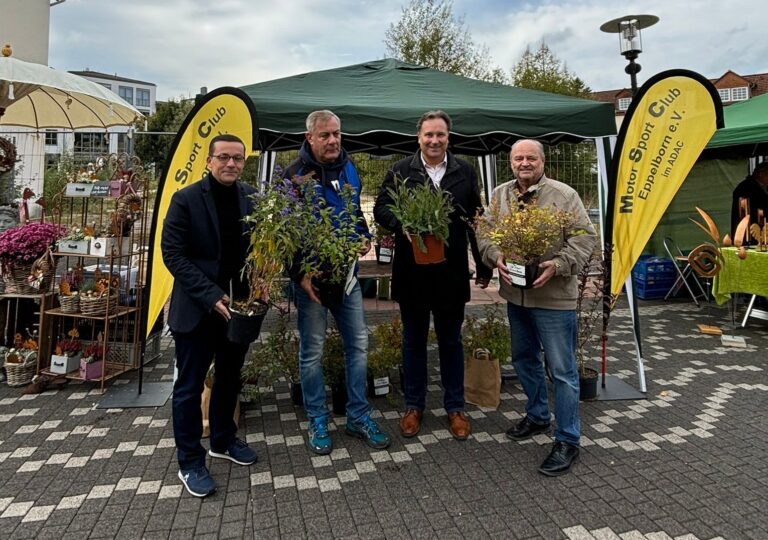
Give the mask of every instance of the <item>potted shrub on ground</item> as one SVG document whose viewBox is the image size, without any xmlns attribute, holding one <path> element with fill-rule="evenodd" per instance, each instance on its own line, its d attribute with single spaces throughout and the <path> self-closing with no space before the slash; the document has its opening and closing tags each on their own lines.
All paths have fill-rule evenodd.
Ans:
<svg viewBox="0 0 768 540">
<path fill-rule="evenodd" d="M 331 327 L 327 331 L 325 344 L 322 358 L 323 370 L 326 382 L 331 389 L 332 399 L 332 409 L 335 414 L 342 415 L 346 414 L 346 404 L 348 400 L 346 388 L 345 366 L 343 344 L 340 333 L 335 327 Z"/>
<path fill-rule="evenodd" d="M 605 278 L 604 261 L 599 251 L 594 251 L 578 275 L 577 316 L 578 326 L 576 348 L 576 360 L 580 383 L 580 400 L 588 400 L 596 398 L 597 392 L 598 370 L 587 366 L 589 349 L 592 347 L 595 337 L 599 334 L 594 331 L 601 319 L 603 302 L 603 287 Z"/>
<path fill-rule="evenodd" d="M 485 306 L 484 317 L 480 318 L 475 315 L 470 315 L 466 317 L 463 328 L 462 335 L 465 354 L 465 399 L 469 402 L 479 406 L 494 408 L 498 407 L 500 400 L 500 390 L 501 380 L 500 363 L 508 361 L 511 350 L 510 330 L 505 316 L 496 305 Z"/>
<path fill-rule="evenodd" d="M 507 268 L 514 286 L 525 289 L 531 288 L 538 275 L 538 265 L 546 254 L 572 225 L 574 216 L 566 212 L 546 207 L 540 207 L 533 203 L 527 204 L 522 203 L 512 212 L 502 215 L 499 203 L 491 207 L 486 215 L 477 217 L 475 221 L 478 236 L 488 240 L 500 248 L 506 259 Z"/>
<path fill-rule="evenodd" d="M 392 369 L 400 365 L 402 358 L 402 324 L 399 315 L 395 315 L 390 321 L 377 324 L 373 330 L 373 340 L 374 344 L 368 355 L 368 390 L 371 397 L 387 395 L 390 390 L 389 374 Z"/>
<path fill-rule="evenodd" d="M 453 210 L 450 193 L 433 186 L 431 182 L 422 183 L 412 187 L 407 187 L 404 180 L 395 178 L 395 188 L 388 188 L 388 193 L 392 201 L 388 206 L 393 215 L 402 225 L 403 231 L 411 242 L 415 260 L 417 264 L 433 264 L 445 261 L 444 249 L 449 232 L 450 215 Z"/>
</svg>

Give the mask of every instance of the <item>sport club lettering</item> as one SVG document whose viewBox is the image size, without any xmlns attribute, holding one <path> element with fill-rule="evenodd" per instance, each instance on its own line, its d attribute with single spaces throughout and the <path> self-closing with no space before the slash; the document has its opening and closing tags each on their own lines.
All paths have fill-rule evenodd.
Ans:
<svg viewBox="0 0 768 540">
<path fill-rule="evenodd" d="M 626 185 L 626 194 L 620 197 L 619 213 L 632 213 L 636 197 L 642 200 L 647 200 L 651 195 L 656 182 L 672 175 L 674 166 L 684 146 L 684 142 L 673 135 L 678 131 L 685 112 L 670 108 L 681 94 L 680 90 L 676 88 L 671 88 L 666 96 L 650 103 L 646 111 L 651 118 L 665 119 L 668 133 L 663 135 L 644 176 L 641 176 L 640 169 L 634 165 L 642 162 L 650 150 L 649 144 L 658 124 L 647 120 L 643 127 L 643 131 L 637 144 L 629 149 L 626 158 L 633 163 Z"/>
<path fill-rule="evenodd" d="M 204 159 L 200 153 L 205 147 L 196 141 L 193 145 L 192 150 L 187 158 L 185 166 L 177 170 L 174 177 L 175 181 L 183 185 L 187 182 L 193 171 L 194 164 L 197 159 Z M 200 139 L 208 139 L 214 132 L 214 128 L 222 119 L 226 115 L 227 111 L 224 106 L 219 106 L 216 110 L 216 114 L 210 118 L 202 121 L 197 125 L 196 133 Z M 221 131 L 217 131 L 215 135 L 221 134 Z"/>
</svg>

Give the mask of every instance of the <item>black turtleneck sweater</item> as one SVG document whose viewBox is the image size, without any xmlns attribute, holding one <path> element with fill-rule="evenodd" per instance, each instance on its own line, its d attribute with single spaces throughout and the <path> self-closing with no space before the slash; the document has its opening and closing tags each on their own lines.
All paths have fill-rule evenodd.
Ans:
<svg viewBox="0 0 768 540">
<path fill-rule="evenodd" d="M 237 288 L 240 268 L 243 264 L 244 256 L 242 252 L 242 230 L 238 188 L 236 184 L 226 186 L 217 181 L 214 177 L 211 177 L 211 190 L 215 203 L 218 219 L 222 254 L 217 283 L 229 295 L 230 287 L 230 282 L 234 277 L 235 296 L 238 296 Z"/>
</svg>

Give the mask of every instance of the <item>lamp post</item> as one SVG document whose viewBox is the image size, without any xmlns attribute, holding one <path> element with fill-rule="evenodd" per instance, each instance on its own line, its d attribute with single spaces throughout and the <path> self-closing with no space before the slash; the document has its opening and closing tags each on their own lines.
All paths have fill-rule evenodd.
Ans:
<svg viewBox="0 0 768 540">
<path fill-rule="evenodd" d="M 615 33 L 619 35 L 620 49 L 620 53 L 627 59 L 629 63 L 625 68 L 625 72 L 630 75 L 631 81 L 632 96 L 634 97 L 637 91 L 637 80 L 636 75 L 641 71 L 641 65 L 635 62 L 642 50 L 641 30 L 651 26 L 659 21 L 659 17 L 652 15 L 628 15 L 608 21 L 601 25 L 600 30 L 607 33 Z"/>
</svg>

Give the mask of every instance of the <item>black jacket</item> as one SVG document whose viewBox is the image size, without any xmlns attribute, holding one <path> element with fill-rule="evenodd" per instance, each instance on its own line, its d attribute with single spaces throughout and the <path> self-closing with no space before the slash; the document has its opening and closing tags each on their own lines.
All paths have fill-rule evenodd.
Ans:
<svg viewBox="0 0 768 540">
<path fill-rule="evenodd" d="M 223 247 L 220 242 L 219 223 L 210 183 L 215 181 L 209 173 L 205 178 L 176 192 L 173 196 L 164 222 L 161 243 L 163 261 L 174 279 L 168 323 L 172 331 L 183 332 L 192 331 L 206 314 L 211 312 L 216 302 L 230 292 L 222 290 L 216 283 Z M 253 187 L 238 181 L 240 212 L 243 217 L 252 211 L 252 201 L 249 196 L 256 191 Z M 243 235 L 240 246 L 232 247 L 227 245 L 226 249 L 238 249 L 240 253 L 246 253 L 249 241 L 246 226 L 243 222 Z"/>
<path fill-rule="evenodd" d="M 395 233 L 395 251 L 392 273 L 392 298 L 402 304 L 412 302 L 428 305 L 452 305 L 469 302 L 470 296 L 470 274 L 468 264 L 468 240 L 471 244 L 479 277 L 490 277 L 492 271 L 482 263 L 476 244 L 474 232 L 469 226 L 466 220 L 473 217 L 482 207 L 477 177 L 471 165 L 454 157 L 452 153 L 447 153 L 447 168 L 440 184 L 442 189 L 450 192 L 453 198 L 454 210 L 451 216 L 445 262 L 431 265 L 416 265 L 410 243 L 402 232 L 402 227 L 387 206 L 393 202 L 386 189 L 394 187 L 395 178 L 406 179 L 406 186 L 428 183 L 432 186 L 432 181 L 424 169 L 419 152 L 412 156 L 397 162 L 386 176 L 375 203 L 374 216 L 376 222 Z"/>
<path fill-rule="evenodd" d="M 731 237 L 735 237 L 735 230 L 739 222 L 739 198 L 746 198 L 749 200 L 750 218 L 750 223 L 757 223 L 758 209 L 762 209 L 764 217 L 768 218 L 768 193 L 752 175 L 748 175 L 734 190 L 732 196 L 731 223 Z M 748 243 L 752 244 L 756 243 L 750 236 Z"/>
</svg>

